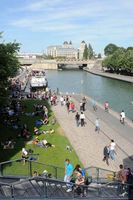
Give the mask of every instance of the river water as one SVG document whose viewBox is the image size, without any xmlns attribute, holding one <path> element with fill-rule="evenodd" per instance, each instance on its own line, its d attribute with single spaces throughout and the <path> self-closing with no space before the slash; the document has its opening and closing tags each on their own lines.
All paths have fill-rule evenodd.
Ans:
<svg viewBox="0 0 133 200">
<path fill-rule="evenodd" d="M 133 84 L 117 80 L 94 75 L 84 71 L 80 70 L 64 70 L 60 71 L 50 70 L 45 72 L 48 79 L 50 89 L 57 90 L 55 89 L 59 88 L 60 92 L 76 93 L 80 93 L 80 94 L 89 96 L 103 104 L 106 100 L 109 101 L 110 107 L 114 110 L 120 113 L 122 109 L 125 111 L 127 117 L 131 119 L 133 119 L 133 104 L 131 103 L 133 100 Z"/>
</svg>

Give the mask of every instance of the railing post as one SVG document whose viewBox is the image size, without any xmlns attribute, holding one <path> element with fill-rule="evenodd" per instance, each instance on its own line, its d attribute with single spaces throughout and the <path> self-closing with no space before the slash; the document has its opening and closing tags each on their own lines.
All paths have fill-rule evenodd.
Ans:
<svg viewBox="0 0 133 200">
<path fill-rule="evenodd" d="M 14 188 L 11 184 L 11 198 L 15 199 L 14 198 Z"/>
<path fill-rule="evenodd" d="M 28 160 L 29 164 L 29 176 L 32 177 L 32 161 Z"/>
<path fill-rule="evenodd" d="M 47 189 L 47 185 L 46 178 L 43 183 L 44 183 L 44 197 L 47 198 L 48 198 Z"/>
<path fill-rule="evenodd" d="M 4 165 L 0 164 L 0 176 L 3 176 L 3 166 Z"/>
<path fill-rule="evenodd" d="M 99 182 L 99 168 L 97 168 L 97 182 Z"/>
<path fill-rule="evenodd" d="M 55 177 L 57 180 L 58 176 L 57 171 L 57 167 L 55 167 Z"/>
</svg>

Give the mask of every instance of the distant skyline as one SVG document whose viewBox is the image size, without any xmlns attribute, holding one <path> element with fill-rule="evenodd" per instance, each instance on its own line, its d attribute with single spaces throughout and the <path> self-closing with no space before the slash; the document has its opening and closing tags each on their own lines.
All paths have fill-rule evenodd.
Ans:
<svg viewBox="0 0 133 200">
<path fill-rule="evenodd" d="M 104 47 L 109 43 L 113 43 L 119 46 L 127 47 L 129 46 L 133 46 L 133 0 L 66 0 L 0 0 L 0 32 L 3 31 L 3 40 L 7 41 L 7 42 L 16 40 L 17 42 L 21 43 L 21 52 L 44 52 L 49 45 L 61 45 L 65 41 L 72 41 L 74 46 L 78 48 L 82 39 L 86 42 L 91 44 L 96 53 L 103 52 Z"/>
</svg>

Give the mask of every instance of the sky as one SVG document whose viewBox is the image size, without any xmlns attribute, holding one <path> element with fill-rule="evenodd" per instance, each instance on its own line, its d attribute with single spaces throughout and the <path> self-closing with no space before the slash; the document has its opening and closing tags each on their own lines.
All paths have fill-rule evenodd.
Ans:
<svg viewBox="0 0 133 200">
<path fill-rule="evenodd" d="M 97 54 L 98 53 L 103 52 L 105 46 L 110 43 L 113 43 L 119 46 L 127 47 L 129 46 L 133 46 L 133 0 L 0 0 L 0 32 L 3 31 L 3 39 L 7 42 L 16 40 L 17 42 L 21 43 L 21 52 L 45 52 L 47 46 L 52 45 L 61 45 L 65 41 L 72 41 L 74 46 L 78 48 L 83 39 L 87 44 L 90 43 Z"/>
</svg>

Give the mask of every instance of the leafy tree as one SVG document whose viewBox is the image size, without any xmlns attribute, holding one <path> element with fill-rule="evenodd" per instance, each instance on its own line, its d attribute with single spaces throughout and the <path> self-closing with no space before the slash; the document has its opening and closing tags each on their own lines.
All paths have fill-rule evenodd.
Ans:
<svg viewBox="0 0 133 200">
<path fill-rule="evenodd" d="M 88 46 L 88 55 L 89 59 L 93 58 L 94 54 L 93 49 L 90 43 Z"/>
<path fill-rule="evenodd" d="M 124 59 L 125 65 L 125 69 L 129 72 L 133 72 L 133 48 L 128 48 L 125 54 Z"/>
<path fill-rule="evenodd" d="M 109 55 L 103 60 L 102 65 L 104 67 L 105 67 L 110 70 L 115 72 L 122 73 L 131 74 L 133 71 L 133 48 L 131 47 L 130 47 L 126 49 L 122 47 L 117 47 L 117 50 L 113 51 L 115 52 Z"/>
<path fill-rule="evenodd" d="M 115 44 L 111 44 L 111 43 L 107 45 L 104 49 L 104 54 L 107 56 L 113 54 L 118 48 Z"/>
<path fill-rule="evenodd" d="M 10 78 L 14 77 L 17 73 L 18 70 L 20 66 L 17 56 L 16 56 L 19 49 L 20 48 L 18 43 L 14 42 L 7 43 L 1 42 L 0 45 L 0 103 L 4 102 L 3 101 L 3 98 L 7 96 L 9 87 L 10 87 Z"/>
<path fill-rule="evenodd" d="M 83 59 L 86 60 L 88 59 L 88 48 L 86 44 L 85 47 L 83 54 Z"/>
</svg>

